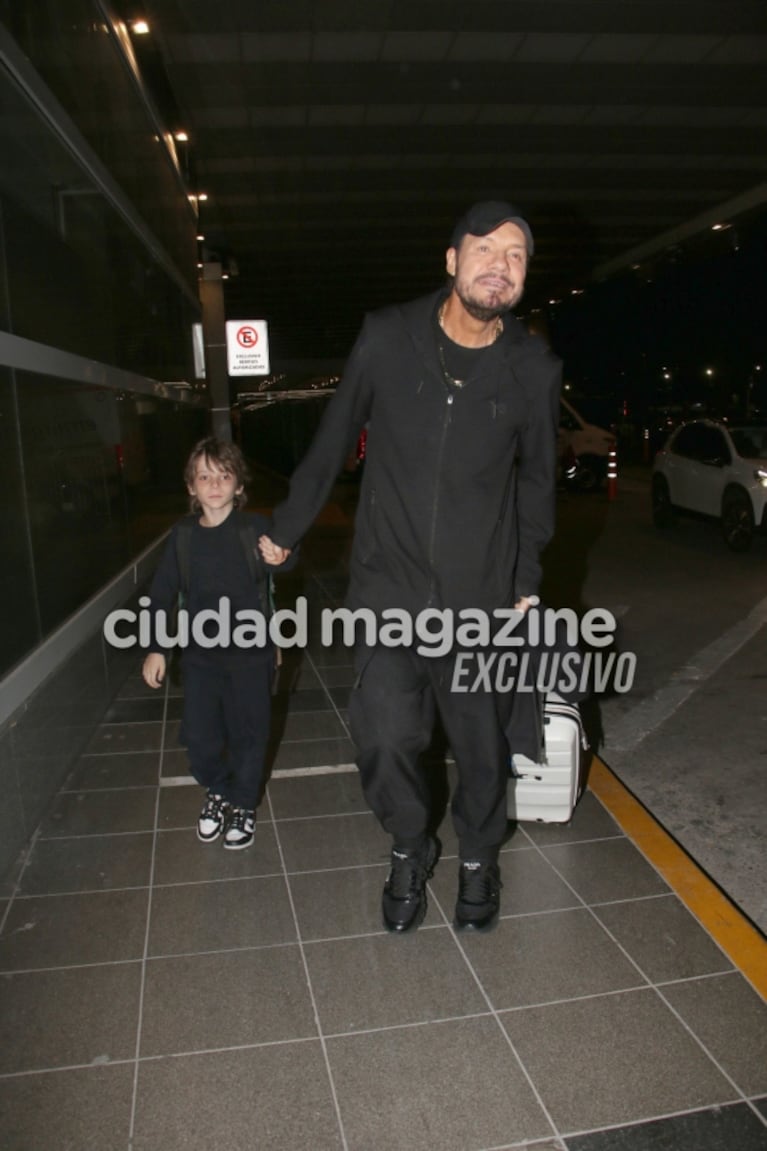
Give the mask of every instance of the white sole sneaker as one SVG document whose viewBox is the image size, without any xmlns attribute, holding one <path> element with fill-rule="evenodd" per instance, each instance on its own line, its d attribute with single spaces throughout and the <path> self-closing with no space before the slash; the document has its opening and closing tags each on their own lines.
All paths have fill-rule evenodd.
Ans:
<svg viewBox="0 0 767 1151">
<path fill-rule="evenodd" d="M 254 842 L 255 824 L 255 819 L 253 814 L 242 809 L 232 808 L 229 823 L 224 836 L 224 847 L 229 850 L 241 850 L 250 846 Z"/>
</svg>

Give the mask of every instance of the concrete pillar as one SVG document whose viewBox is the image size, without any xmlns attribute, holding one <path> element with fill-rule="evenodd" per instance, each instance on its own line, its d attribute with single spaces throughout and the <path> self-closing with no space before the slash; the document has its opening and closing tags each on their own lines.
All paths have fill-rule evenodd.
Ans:
<svg viewBox="0 0 767 1151">
<path fill-rule="evenodd" d="M 206 376 L 211 402 L 212 434 L 223 440 L 232 441 L 231 407 L 227 366 L 224 298 L 221 263 L 205 262 L 203 266 L 199 289 L 202 312 L 202 323 Z"/>
</svg>

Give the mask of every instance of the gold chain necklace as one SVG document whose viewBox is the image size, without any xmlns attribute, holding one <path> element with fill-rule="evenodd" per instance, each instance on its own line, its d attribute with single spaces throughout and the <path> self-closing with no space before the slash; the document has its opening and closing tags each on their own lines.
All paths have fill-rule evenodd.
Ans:
<svg viewBox="0 0 767 1151">
<path fill-rule="evenodd" d="M 464 379 L 459 379 L 451 375 L 447 370 L 442 342 L 438 339 L 437 344 L 438 357 L 445 382 L 457 388 L 462 388 L 468 382 Z M 488 347 L 495 343 L 503 331 L 503 321 L 498 315 L 492 340 L 481 347 Z M 444 327 L 444 316 L 448 300 L 445 299 L 439 309 L 437 317 L 440 329 L 450 338 Z"/>
</svg>

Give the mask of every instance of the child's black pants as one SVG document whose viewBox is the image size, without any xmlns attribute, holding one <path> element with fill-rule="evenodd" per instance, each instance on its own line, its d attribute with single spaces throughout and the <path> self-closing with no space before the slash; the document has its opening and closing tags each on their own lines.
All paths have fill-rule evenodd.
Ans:
<svg viewBox="0 0 767 1151">
<path fill-rule="evenodd" d="M 273 651 L 267 650 L 233 668 L 185 661 L 183 671 L 184 695 L 183 717 L 180 740 L 187 749 L 192 776 L 206 789 L 222 796 L 235 806 L 254 810 L 260 797 L 270 725 L 272 684 L 274 668 Z"/>
</svg>

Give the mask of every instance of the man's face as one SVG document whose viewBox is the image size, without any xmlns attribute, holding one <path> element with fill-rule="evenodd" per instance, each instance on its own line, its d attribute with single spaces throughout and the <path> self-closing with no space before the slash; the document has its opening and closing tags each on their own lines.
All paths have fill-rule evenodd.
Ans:
<svg viewBox="0 0 767 1151">
<path fill-rule="evenodd" d="M 480 320 L 487 321 L 510 310 L 522 297 L 527 268 L 527 253 L 524 234 L 517 225 L 507 222 L 486 236 L 465 235 L 458 249 L 448 248 L 446 262 L 448 274 L 454 277 L 454 289 L 469 314 Z"/>
</svg>

